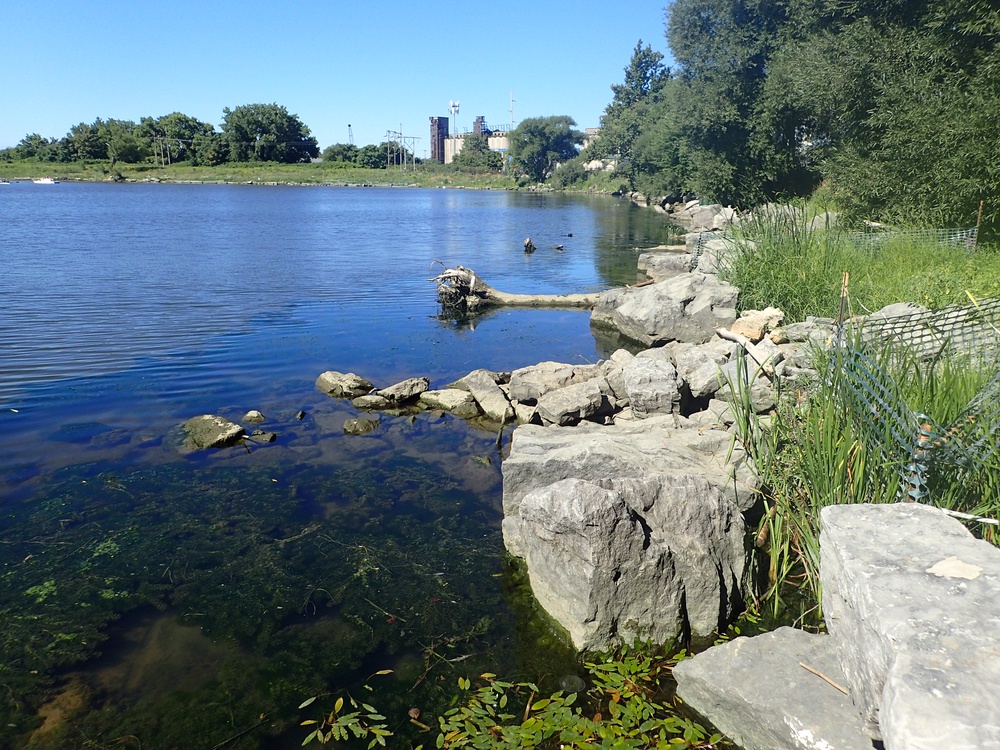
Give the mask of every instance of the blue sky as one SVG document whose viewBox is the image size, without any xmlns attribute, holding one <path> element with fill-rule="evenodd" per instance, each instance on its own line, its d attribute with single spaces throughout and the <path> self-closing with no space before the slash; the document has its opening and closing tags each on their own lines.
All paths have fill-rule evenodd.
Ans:
<svg viewBox="0 0 1000 750">
<path fill-rule="evenodd" d="M 73 125 L 100 117 L 132 120 L 179 111 L 218 126 L 224 109 L 252 103 L 278 103 L 301 118 L 322 147 L 347 140 L 350 124 L 355 144 L 382 143 L 388 130 L 416 137 L 415 153 L 424 157 L 429 149 L 429 116 L 449 116 L 449 101 L 459 100 L 458 131 L 471 130 L 474 117 L 482 114 L 491 128 L 510 124 L 511 91 L 515 123 L 528 117 L 555 115 L 573 116 L 579 128 L 595 127 L 611 96 L 610 85 L 620 82 L 638 39 L 666 55 L 663 2 L 631 0 L 444 2 L 251 0 L 174 0 L 168 3 L 109 0 L 0 0 L 0 148 L 16 145 L 27 133 L 62 138 Z"/>
</svg>

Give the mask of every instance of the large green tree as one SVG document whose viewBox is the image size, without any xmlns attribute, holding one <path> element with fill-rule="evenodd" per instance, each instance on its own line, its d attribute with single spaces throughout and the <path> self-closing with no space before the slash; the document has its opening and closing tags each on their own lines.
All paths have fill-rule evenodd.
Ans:
<svg viewBox="0 0 1000 750">
<path fill-rule="evenodd" d="M 319 151 L 316 139 L 310 135 L 310 131 L 297 116 L 289 113 L 285 107 L 274 104 L 251 104 L 223 110 L 224 120 L 222 127 L 223 138 L 228 147 L 229 160 L 238 162 L 255 161 L 270 161 L 286 163 L 304 162 L 318 156 Z"/>
<path fill-rule="evenodd" d="M 322 152 L 322 157 L 325 162 L 355 163 L 357 159 L 359 148 L 353 144 L 338 143 L 326 147 Z"/>
<path fill-rule="evenodd" d="M 474 133 L 466 135 L 463 139 L 461 151 L 455 157 L 452 163 L 459 166 L 475 169 L 485 169 L 498 172 L 502 170 L 504 160 L 501 153 L 491 150 L 489 143 L 489 135 L 485 133 Z"/>
<path fill-rule="evenodd" d="M 654 51 L 649 45 L 643 46 L 641 38 L 636 45 L 630 63 L 625 69 L 624 83 L 611 85 L 613 100 L 606 108 L 602 118 L 600 136 L 587 150 L 588 155 L 595 158 L 614 158 L 617 162 L 617 173 L 627 178 L 631 187 L 635 187 L 639 169 L 634 160 L 633 149 L 635 142 L 650 123 L 656 104 L 662 100 L 664 89 L 670 79 L 670 71 L 664 64 L 664 54 Z"/>
<path fill-rule="evenodd" d="M 576 122 L 570 116 L 551 116 L 524 119 L 509 135 L 509 156 L 516 170 L 530 179 L 539 182 L 544 181 L 555 169 L 558 164 L 576 156 L 584 134 L 574 129 Z"/>
<path fill-rule="evenodd" d="M 195 161 L 197 157 L 196 144 L 215 133 L 215 126 L 179 112 L 174 112 L 157 118 L 142 117 L 136 131 L 136 136 L 147 140 L 156 159 L 169 163 L 181 161 Z"/>
</svg>

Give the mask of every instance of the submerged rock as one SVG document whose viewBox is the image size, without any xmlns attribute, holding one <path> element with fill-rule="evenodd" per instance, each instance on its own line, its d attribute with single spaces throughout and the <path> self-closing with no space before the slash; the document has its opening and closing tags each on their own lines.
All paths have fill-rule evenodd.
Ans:
<svg viewBox="0 0 1000 750">
<path fill-rule="evenodd" d="M 344 422 L 343 430 L 345 434 L 354 435 L 359 435 L 368 433 L 373 431 L 380 425 L 379 420 L 370 418 L 349 418 Z"/>
</svg>

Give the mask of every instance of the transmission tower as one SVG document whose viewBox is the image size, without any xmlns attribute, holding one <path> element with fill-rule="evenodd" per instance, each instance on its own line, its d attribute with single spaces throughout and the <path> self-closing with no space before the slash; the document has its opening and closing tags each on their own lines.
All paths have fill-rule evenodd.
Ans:
<svg viewBox="0 0 1000 750">
<path fill-rule="evenodd" d="M 354 145 L 352 127 L 350 123 L 349 122 L 348 127 L 349 145 Z"/>
</svg>

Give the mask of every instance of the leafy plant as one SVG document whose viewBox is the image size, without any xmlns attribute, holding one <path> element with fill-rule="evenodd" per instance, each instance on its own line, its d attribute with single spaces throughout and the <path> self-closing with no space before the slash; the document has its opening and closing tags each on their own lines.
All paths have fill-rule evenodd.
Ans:
<svg viewBox="0 0 1000 750">
<path fill-rule="evenodd" d="M 723 740 L 694 721 L 679 714 L 661 698 L 669 692 L 670 668 L 682 654 L 669 660 L 655 656 L 648 647 L 634 649 L 624 648 L 602 660 L 585 663 L 592 685 L 585 693 L 558 691 L 544 696 L 536 683 L 503 681 L 488 671 L 474 680 L 459 676 L 457 683 L 460 692 L 453 699 L 454 706 L 438 718 L 439 732 L 434 743 L 437 748 L 560 748 L 586 750 L 601 748 L 717 748 Z M 348 696 L 347 703 L 355 710 L 344 713 L 345 699 L 339 697 L 333 709 L 302 744 L 316 740 L 327 742 L 370 737 L 369 749 L 384 742 L 390 734 L 382 722 L 384 718 L 369 704 L 359 704 Z M 312 698 L 302 704 L 302 708 L 316 700 Z"/>
<path fill-rule="evenodd" d="M 303 747 L 315 740 L 322 744 L 326 744 L 330 742 L 347 741 L 352 738 L 363 739 L 372 737 L 368 745 L 369 750 L 377 745 L 386 746 L 386 738 L 393 735 L 385 723 L 386 717 L 369 704 L 358 701 L 348 694 L 346 704 L 351 710 L 344 712 L 345 700 L 343 696 L 337 698 L 332 709 L 319 720 L 310 719 L 302 722 L 302 726 L 316 726 L 302 742 Z M 313 704 L 319 696 L 313 696 L 302 702 L 298 708 L 303 709 Z M 373 676 L 390 674 L 392 670 L 387 669 L 378 671 Z M 371 689 L 366 683 L 365 688 Z"/>
</svg>

